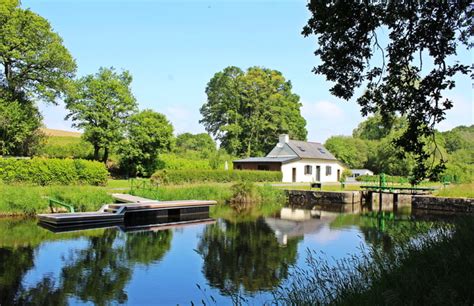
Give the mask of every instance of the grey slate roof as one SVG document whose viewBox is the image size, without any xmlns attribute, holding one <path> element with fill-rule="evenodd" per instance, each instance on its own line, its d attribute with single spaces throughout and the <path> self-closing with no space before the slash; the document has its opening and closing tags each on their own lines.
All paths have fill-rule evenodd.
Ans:
<svg viewBox="0 0 474 306">
<path fill-rule="evenodd" d="M 318 159 L 333 160 L 337 160 L 322 144 L 314 142 L 310 142 L 291 140 L 286 144 L 301 158 L 311 158 Z"/>
<path fill-rule="evenodd" d="M 294 140 L 290 140 L 283 145 L 278 143 L 266 157 L 251 157 L 244 159 L 238 160 L 234 160 L 234 162 L 253 162 L 257 163 L 268 162 L 279 162 L 284 163 L 305 158 L 315 159 L 330 160 L 337 160 L 322 144 L 314 142 L 309 142 Z"/>
<path fill-rule="evenodd" d="M 232 162 L 253 162 L 257 163 L 268 162 L 276 162 L 285 163 L 299 158 L 295 155 L 296 156 L 284 157 L 250 157 L 245 159 L 235 160 Z"/>
</svg>

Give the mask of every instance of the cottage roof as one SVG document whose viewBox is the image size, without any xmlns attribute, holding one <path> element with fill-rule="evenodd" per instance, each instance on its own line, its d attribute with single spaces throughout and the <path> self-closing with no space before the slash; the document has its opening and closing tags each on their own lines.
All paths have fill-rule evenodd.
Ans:
<svg viewBox="0 0 474 306">
<path fill-rule="evenodd" d="M 251 157 L 243 159 L 237 160 L 232 161 L 234 162 L 253 162 L 258 163 L 271 162 L 284 163 L 292 161 L 299 158 L 295 155 L 296 156 L 280 157 Z"/>
<path fill-rule="evenodd" d="M 318 159 L 333 160 L 337 160 L 322 144 L 314 142 L 309 142 L 294 140 L 289 140 L 287 144 L 300 158 L 309 158 Z"/>
</svg>

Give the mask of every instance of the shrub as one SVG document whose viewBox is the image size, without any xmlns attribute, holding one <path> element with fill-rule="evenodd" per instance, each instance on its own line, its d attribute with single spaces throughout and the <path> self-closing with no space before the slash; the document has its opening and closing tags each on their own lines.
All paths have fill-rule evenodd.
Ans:
<svg viewBox="0 0 474 306">
<path fill-rule="evenodd" d="M 278 171 L 257 171 L 235 170 L 204 170 L 190 169 L 188 170 L 161 170 L 154 173 L 151 179 L 156 183 L 167 184 L 197 183 L 208 182 L 217 182 L 221 183 L 226 182 L 249 181 L 254 182 L 274 182 L 281 181 L 282 177 L 282 173 Z"/>
<path fill-rule="evenodd" d="M 385 181 L 388 183 L 394 183 L 405 184 L 409 183 L 410 179 L 411 178 L 400 176 L 395 176 L 385 175 Z M 379 175 L 361 175 L 356 178 L 357 181 L 366 182 L 374 182 L 378 183 L 379 181 Z"/>
<path fill-rule="evenodd" d="M 66 159 L 52 159 L 40 158 L 26 159 L 0 158 L 0 180 L 6 183 L 27 183 L 44 186 L 45 185 L 59 184 L 63 185 L 78 184 L 105 185 L 107 181 L 108 173 L 105 167 L 102 163 L 93 161 Z"/>
<path fill-rule="evenodd" d="M 242 203 L 253 202 L 257 200 L 256 193 L 256 188 L 253 182 L 246 181 L 242 181 L 242 182 L 235 183 L 235 184 L 231 186 L 232 195 L 231 202 L 234 203 Z"/>
</svg>

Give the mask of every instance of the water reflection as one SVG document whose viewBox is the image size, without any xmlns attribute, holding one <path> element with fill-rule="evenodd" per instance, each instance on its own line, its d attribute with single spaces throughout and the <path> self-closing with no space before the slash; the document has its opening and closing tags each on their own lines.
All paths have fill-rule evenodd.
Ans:
<svg viewBox="0 0 474 306">
<path fill-rule="evenodd" d="M 289 265 L 294 264 L 297 256 L 297 246 L 299 238 L 288 240 L 286 245 L 282 247 L 279 243 L 273 231 L 262 217 L 253 222 L 243 222 L 235 223 L 225 220 L 221 220 L 215 224 L 206 227 L 200 239 L 197 251 L 203 256 L 203 272 L 206 278 L 212 286 L 220 289 L 224 295 L 234 294 L 240 291 L 241 286 L 248 292 L 254 292 L 272 289 L 279 285 L 281 281 L 287 277 Z"/>
<path fill-rule="evenodd" d="M 273 231 L 279 243 L 286 246 L 289 238 L 303 237 L 305 234 L 318 233 L 323 227 L 328 225 L 333 220 L 336 218 L 337 214 L 323 211 L 298 209 L 286 208 L 282 208 L 278 215 L 271 217 L 266 217 L 265 221 Z"/>
<path fill-rule="evenodd" d="M 151 216 L 137 216 L 134 220 L 117 227 L 58 233 L 54 233 L 38 227 L 34 220 L 0 219 L 0 305 L 15 305 L 32 304 L 55 305 L 90 303 L 101 305 L 128 303 L 139 304 L 135 296 L 145 294 L 158 303 L 164 300 L 182 304 L 203 299 L 202 292 L 196 288 L 196 284 L 203 286 L 222 304 L 229 303 L 229 295 L 242 294 L 248 297 L 268 295 L 271 290 L 284 283 L 294 267 L 304 265 L 306 248 L 332 252 L 331 256 L 340 256 L 357 252 L 360 243 L 386 249 L 392 248 L 395 239 L 405 239 L 427 231 L 434 225 L 431 221 L 414 222 L 410 216 L 381 218 L 377 215 L 343 214 L 324 211 L 284 208 L 273 216 L 242 221 L 232 221 L 224 219 L 213 220 L 206 216 L 195 216 L 197 219 L 164 220 Z M 323 243 L 318 242 L 329 235 L 333 238 Z M 195 271 L 191 273 L 183 272 L 182 266 Z"/>
</svg>

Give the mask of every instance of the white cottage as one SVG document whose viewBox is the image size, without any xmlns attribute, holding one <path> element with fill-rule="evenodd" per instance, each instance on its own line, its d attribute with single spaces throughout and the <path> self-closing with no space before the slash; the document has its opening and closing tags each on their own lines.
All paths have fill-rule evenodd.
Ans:
<svg viewBox="0 0 474 306">
<path fill-rule="evenodd" d="M 288 135 L 284 134 L 279 136 L 279 141 L 270 153 L 265 157 L 252 157 L 233 161 L 233 165 L 234 169 L 243 170 L 258 170 L 281 171 L 283 175 L 282 182 L 338 182 L 344 169 L 344 165 L 340 162 L 325 148 L 320 143 L 290 140 Z"/>
</svg>

